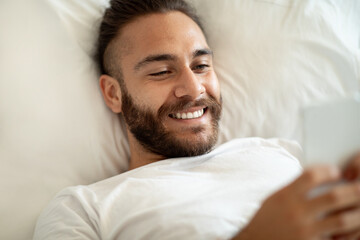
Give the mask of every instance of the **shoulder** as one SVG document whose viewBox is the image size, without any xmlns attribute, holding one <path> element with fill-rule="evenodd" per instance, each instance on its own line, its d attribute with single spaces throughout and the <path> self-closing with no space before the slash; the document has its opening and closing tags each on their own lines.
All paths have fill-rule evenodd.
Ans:
<svg viewBox="0 0 360 240">
<path fill-rule="evenodd" d="M 42 212 L 38 219 L 35 230 L 34 237 L 35 240 L 42 239 L 100 239 L 102 238 L 98 235 L 100 231 L 96 212 L 92 205 L 96 200 L 95 195 L 85 186 L 79 186 L 67 188 L 60 192 L 55 197 Z"/>
<path fill-rule="evenodd" d="M 59 192 L 43 210 L 38 219 L 35 229 L 34 240 L 47 239 L 102 239 L 105 231 L 102 217 L 106 208 L 107 203 L 112 200 L 116 195 L 116 200 L 124 200 L 127 194 L 124 194 L 129 187 L 128 180 L 144 175 L 144 171 L 148 168 L 138 168 L 115 176 L 86 186 L 82 186 L 69 187 Z"/>
<path fill-rule="evenodd" d="M 240 138 L 234 139 L 217 147 L 213 152 L 214 154 L 218 154 L 231 152 L 235 152 L 241 150 L 257 149 L 261 149 L 265 148 L 274 151 L 279 151 L 286 152 L 291 158 L 295 158 L 300 162 L 302 158 L 302 149 L 299 143 L 295 141 L 281 138 L 273 138 L 267 139 L 256 137 L 251 137 L 249 138 Z"/>
</svg>

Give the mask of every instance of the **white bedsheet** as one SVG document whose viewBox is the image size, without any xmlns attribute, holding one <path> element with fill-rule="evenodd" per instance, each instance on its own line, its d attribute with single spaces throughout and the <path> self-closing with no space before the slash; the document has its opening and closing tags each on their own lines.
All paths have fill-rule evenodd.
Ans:
<svg viewBox="0 0 360 240">
<path fill-rule="evenodd" d="M 78 186 L 65 189 L 58 195 L 43 212 L 37 224 L 35 239 L 140 239 L 148 240 L 154 239 L 229 239 L 239 231 L 249 220 L 265 197 L 291 180 L 301 171 L 301 167 L 297 159 L 278 144 L 285 143 L 290 146 L 289 142 L 278 142 L 257 138 L 234 140 L 225 144 L 208 154 L 199 157 L 171 159 L 156 162 L 97 183 L 87 186 Z"/>
</svg>

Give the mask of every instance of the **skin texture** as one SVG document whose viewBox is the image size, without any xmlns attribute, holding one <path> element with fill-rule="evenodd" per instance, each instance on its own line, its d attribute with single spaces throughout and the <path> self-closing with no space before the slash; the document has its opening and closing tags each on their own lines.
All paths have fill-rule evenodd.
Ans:
<svg viewBox="0 0 360 240">
<path fill-rule="evenodd" d="M 114 113 L 122 113 L 124 87 L 138 108 L 149 110 L 155 116 L 159 116 L 159 120 L 166 130 L 170 131 L 179 141 L 185 141 L 191 144 L 206 142 L 210 135 L 216 134 L 212 123 L 213 115 L 209 114 L 197 120 L 184 121 L 171 119 L 167 114 L 156 115 L 162 106 L 172 105 L 178 108 L 178 102 L 185 98 L 188 104 L 181 111 L 197 110 L 200 106 L 194 107 L 194 102 L 212 97 L 220 103 L 220 95 L 219 84 L 212 65 L 212 54 L 207 54 L 194 57 L 194 51 L 202 49 L 209 49 L 204 36 L 200 29 L 190 18 L 179 12 L 171 12 L 164 14 L 153 14 L 141 17 L 125 26 L 121 33 L 111 44 L 114 58 L 110 65 L 113 70 L 121 70 L 117 76 L 104 75 L 100 76 L 100 86 L 106 104 Z M 259 210 L 245 228 L 232 239 L 242 240 L 289 240 L 360 239 L 360 187 L 358 181 L 360 177 L 360 155 L 353 157 L 343 172 L 334 167 L 324 166 L 313 167 L 304 171 L 304 173 L 292 183 L 275 193 L 265 200 Z M 160 154 L 150 151 L 135 138 L 132 132 L 128 128 L 128 133 L 131 155 L 130 170 L 166 158 Z M 342 178 L 349 180 L 346 184 L 338 185 L 322 195 L 309 198 L 309 192 L 323 184 L 332 183 Z M 171 58 L 144 63 L 144 59 L 157 54 L 168 54 Z M 118 82 L 121 74 L 123 81 L 123 87 Z M 199 133 L 193 129 L 203 129 Z M 198 67 L 204 64 L 208 67 Z M 122 42 L 127 43 L 123 47 Z"/>
</svg>

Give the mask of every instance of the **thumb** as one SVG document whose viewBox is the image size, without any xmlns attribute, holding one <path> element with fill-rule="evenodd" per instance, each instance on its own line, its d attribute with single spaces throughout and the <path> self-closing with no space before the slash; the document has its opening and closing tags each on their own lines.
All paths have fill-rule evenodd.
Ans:
<svg viewBox="0 0 360 240">
<path fill-rule="evenodd" d="M 303 173 L 288 186 L 289 190 L 290 190 L 297 195 L 294 197 L 302 197 L 306 196 L 309 191 L 318 186 L 328 183 L 338 181 L 341 177 L 341 173 L 339 168 L 335 166 L 329 165 L 318 165 L 305 169 Z"/>
</svg>

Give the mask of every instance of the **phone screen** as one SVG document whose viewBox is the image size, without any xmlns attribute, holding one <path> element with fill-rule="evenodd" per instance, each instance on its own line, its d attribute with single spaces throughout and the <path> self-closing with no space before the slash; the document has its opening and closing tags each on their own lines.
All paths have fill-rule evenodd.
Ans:
<svg viewBox="0 0 360 240">
<path fill-rule="evenodd" d="M 360 150 L 360 101 L 355 98 L 342 98 L 323 103 L 318 104 L 306 107 L 303 112 L 303 124 L 304 130 L 303 137 L 303 146 L 305 161 L 305 166 L 316 164 L 326 163 L 335 164 L 341 167 L 351 155 Z"/>
</svg>

